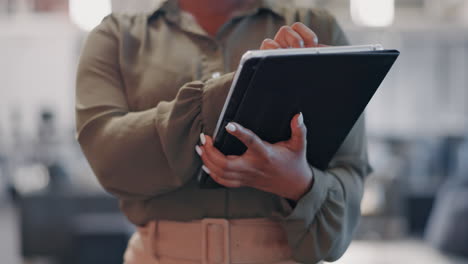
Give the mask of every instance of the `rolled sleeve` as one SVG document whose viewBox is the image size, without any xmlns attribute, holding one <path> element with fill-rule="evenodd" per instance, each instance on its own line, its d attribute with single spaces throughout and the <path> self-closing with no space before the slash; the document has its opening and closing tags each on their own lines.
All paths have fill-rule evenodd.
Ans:
<svg viewBox="0 0 468 264">
<path fill-rule="evenodd" d="M 362 197 L 364 179 L 371 170 L 367 160 L 367 145 L 365 139 L 365 132 L 364 117 L 362 116 L 355 125 L 334 157 L 328 169 L 323 171 L 313 167 L 314 183 L 312 187 L 297 203 L 289 215 L 285 217 L 284 226 L 287 233 L 288 241 L 293 250 L 293 255 L 296 260 L 305 263 L 315 263 L 321 260 L 334 261 L 343 255 L 351 241 L 360 216 L 360 204 Z"/>
<path fill-rule="evenodd" d="M 313 185 L 310 191 L 305 194 L 296 204 L 293 211 L 287 218 L 288 221 L 297 220 L 303 220 L 304 228 L 308 227 L 304 223 L 311 223 L 317 212 L 323 204 L 326 198 L 329 187 L 329 182 L 327 176 L 324 172 L 312 167 L 311 168 L 313 173 L 314 181 Z"/>
</svg>

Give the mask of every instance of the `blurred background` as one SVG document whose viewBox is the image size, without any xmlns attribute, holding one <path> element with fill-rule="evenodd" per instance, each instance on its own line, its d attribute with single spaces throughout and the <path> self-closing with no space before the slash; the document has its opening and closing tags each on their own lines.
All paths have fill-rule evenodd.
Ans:
<svg viewBox="0 0 468 264">
<path fill-rule="evenodd" d="M 367 181 L 362 207 L 363 216 L 354 241 L 345 255 L 338 263 L 468 263 L 468 0 L 297 0 L 297 4 L 327 8 L 336 16 L 353 44 L 383 43 L 384 47 L 399 49 L 402 55 L 367 109 L 369 152 L 374 171 Z M 0 0 L 0 260 L 6 264 L 41 263 L 119 263 L 128 238 L 134 229 L 119 212 L 117 202 L 99 187 L 74 138 L 74 88 L 75 72 L 81 46 L 89 30 L 111 11 L 130 13 L 152 11 L 159 0 Z"/>
</svg>

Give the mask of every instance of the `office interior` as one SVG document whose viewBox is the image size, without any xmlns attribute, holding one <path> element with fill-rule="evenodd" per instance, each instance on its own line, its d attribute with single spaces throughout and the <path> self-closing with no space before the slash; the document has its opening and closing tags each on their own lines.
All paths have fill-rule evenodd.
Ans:
<svg viewBox="0 0 468 264">
<path fill-rule="evenodd" d="M 380 43 L 386 48 L 401 50 L 401 56 L 366 109 L 367 135 L 370 161 L 374 170 L 366 180 L 364 196 L 361 204 L 362 216 L 353 241 L 344 256 L 336 262 L 349 264 L 424 263 L 446 264 L 453 263 L 468 263 L 468 0 L 297 0 L 297 5 L 325 8 L 335 15 L 353 45 Z M 127 13 L 147 12 L 159 4 L 157 0 L 0 0 L 0 262 L 5 264 L 42 263 L 118 263 L 134 228 L 119 211 L 117 201 L 100 187 L 75 140 L 74 119 L 74 86 L 76 66 L 81 48 L 88 32 L 110 11 Z M 106 257 L 99 254 L 103 251 L 107 252 Z"/>
</svg>

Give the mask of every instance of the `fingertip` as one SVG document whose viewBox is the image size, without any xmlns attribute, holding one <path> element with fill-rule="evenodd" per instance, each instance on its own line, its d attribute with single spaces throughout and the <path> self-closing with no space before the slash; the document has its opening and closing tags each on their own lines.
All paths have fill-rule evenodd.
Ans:
<svg viewBox="0 0 468 264">
<path fill-rule="evenodd" d="M 292 131 L 290 132 L 292 133 L 290 141 L 291 147 L 298 151 L 304 149 L 306 145 L 307 137 L 307 129 L 305 125 L 303 112 L 299 112 L 301 113 L 296 114 L 291 122 Z"/>
<path fill-rule="evenodd" d="M 200 136 L 200 141 L 202 145 L 205 145 L 206 143 L 206 137 L 204 133 L 201 133 Z"/>
<path fill-rule="evenodd" d="M 211 172 L 204 164 L 202 167 L 203 171 L 205 171 L 205 173 L 210 174 Z"/>
<path fill-rule="evenodd" d="M 200 156 L 202 156 L 203 152 L 203 150 L 199 147 L 201 146 L 196 145 L 195 148 L 196 153 Z"/>
<path fill-rule="evenodd" d="M 302 112 L 300 112 L 298 117 L 297 119 L 297 123 L 298 127 L 300 127 L 304 125 L 304 120 Z"/>
<path fill-rule="evenodd" d="M 313 41 L 315 46 L 318 46 L 319 45 L 318 40 L 318 36 L 316 35 L 314 35 Z"/>
<path fill-rule="evenodd" d="M 228 132 L 233 133 L 237 131 L 237 126 L 234 124 L 236 123 L 230 122 L 225 126 L 227 127 L 225 127 Z"/>
<path fill-rule="evenodd" d="M 280 27 L 279 31 L 283 30 L 287 30 L 291 28 L 290 27 L 286 25 L 284 25 Z"/>
<path fill-rule="evenodd" d="M 293 23 L 292 26 L 305 26 L 305 24 L 301 23 L 303 22 L 297 21 Z"/>
<path fill-rule="evenodd" d="M 316 33 L 311 29 L 304 24 L 300 22 L 296 22 L 290 27 L 294 30 L 301 35 L 305 42 L 305 47 L 317 47 L 318 45 L 318 37 Z"/>
<path fill-rule="evenodd" d="M 302 135 L 307 132 L 307 128 L 306 128 L 304 120 L 304 116 L 302 112 L 296 114 L 291 121 L 291 127 L 295 135 Z"/>
<path fill-rule="evenodd" d="M 262 50 L 269 49 L 277 49 L 282 47 L 272 39 L 268 38 L 266 39 L 263 40 L 263 41 L 260 49 L 264 49 Z"/>
<path fill-rule="evenodd" d="M 298 30 L 298 28 L 305 26 L 303 23 L 299 22 L 296 22 L 292 24 L 291 27 L 292 29 L 297 30 Z"/>
<path fill-rule="evenodd" d="M 291 125 L 294 127 L 300 127 L 303 123 L 303 117 L 302 112 L 298 112 L 300 113 L 295 114 L 291 120 Z"/>
</svg>

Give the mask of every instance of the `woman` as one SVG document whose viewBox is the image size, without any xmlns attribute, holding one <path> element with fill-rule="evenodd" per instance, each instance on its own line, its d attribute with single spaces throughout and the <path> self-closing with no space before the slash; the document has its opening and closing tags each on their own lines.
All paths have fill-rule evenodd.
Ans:
<svg viewBox="0 0 468 264">
<path fill-rule="evenodd" d="M 364 177 L 368 172 L 363 120 L 359 120 L 334 158 L 328 170 L 321 171 L 308 165 L 305 156 L 305 129 L 300 113 L 291 120 L 292 138 L 287 141 L 269 145 L 238 124 L 230 124 L 226 129 L 247 144 L 248 150 L 243 156 L 225 157 L 213 147 L 211 137 L 240 58 L 245 51 L 260 47 L 264 49 L 314 47 L 320 42 L 329 45 L 346 45 L 347 41 L 335 20 L 325 11 L 295 8 L 288 1 L 254 0 L 167 0 L 154 12 L 148 15 L 126 16 L 110 15 L 90 34 L 82 54 L 78 71 L 76 104 L 78 139 L 86 156 L 103 187 L 119 198 L 122 211 L 139 228 L 130 241 L 125 257 L 125 263 L 314 263 L 323 259 L 334 260 L 341 256 L 349 244 L 358 219 Z M 210 190 L 199 190 L 195 174 L 202 165 L 215 181 L 229 188 Z"/>
</svg>

